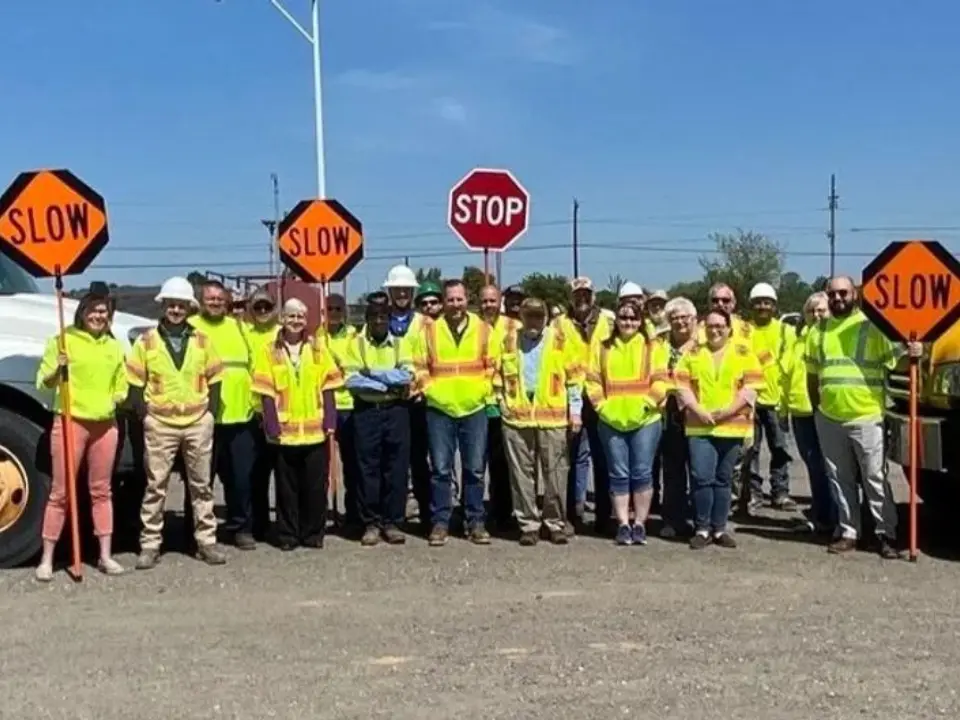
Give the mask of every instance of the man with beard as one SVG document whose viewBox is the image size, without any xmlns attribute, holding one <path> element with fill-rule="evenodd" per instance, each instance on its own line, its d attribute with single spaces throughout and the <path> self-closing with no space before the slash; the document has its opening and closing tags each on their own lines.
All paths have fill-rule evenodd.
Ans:
<svg viewBox="0 0 960 720">
<path fill-rule="evenodd" d="M 839 535 L 827 550 L 835 555 L 855 550 L 861 534 L 861 516 L 859 510 L 858 483 L 862 486 L 864 497 L 875 525 L 876 545 L 882 558 L 895 559 L 900 556 L 895 547 L 897 516 L 890 485 L 884 470 L 883 421 L 886 399 L 885 372 L 895 366 L 903 351 L 902 347 L 886 338 L 857 307 L 858 294 L 853 280 L 846 275 L 830 279 L 826 290 L 832 317 L 822 319 L 807 335 L 805 352 L 808 391 L 815 416 L 817 432 L 826 461 L 828 479 L 839 510 Z M 909 354 L 918 357 L 922 352 L 922 344 L 910 343 Z"/>
</svg>

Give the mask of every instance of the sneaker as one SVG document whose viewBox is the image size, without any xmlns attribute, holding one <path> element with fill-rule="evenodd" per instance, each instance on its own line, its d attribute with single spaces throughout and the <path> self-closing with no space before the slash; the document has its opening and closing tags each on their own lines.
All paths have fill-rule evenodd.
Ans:
<svg viewBox="0 0 960 720">
<path fill-rule="evenodd" d="M 526 547 L 531 547 L 536 546 L 539 540 L 539 533 L 535 531 L 527 531 L 520 534 L 519 545 Z"/>
<path fill-rule="evenodd" d="M 102 573 L 109 576 L 118 576 L 124 574 L 125 570 L 121 564 L 112 557 L 102 558 L 98 563 L 98 570 Z"/>
<path fill-rule="evenodd" d="M 234 545 L 240 550 L 247 551 L 255 549 L 257 544 L 256 540 L 252 533 L 237 533 L 234 538 Z"/>
<path fill-rule="evenodd" d="M 857 546 L 857 541 L 855 538 L 841 537 L 830 544 L 827 549 L 828 553 L 833 554 L 844 554 L 855 550 Z"/>
<path fill-rule="evenodd" d="M 211 545 L 199 546 L 196 553 L 196 558 L 209 565 L 222 565 L 226 564 L 227 560 L 225 553 L 215 544 L 209 544 Z"/>
<path fill-rule="evenodd" d="M 705 549 L 710 542 L 709 536 L 704 533 L 698 531 L 690 541 L 689 546 L 691 549 L 698 550 Z"/>
<path fill-rule="evenodd" d="M 764 506 L 764 500 L 762 495 L 760 496 L 752 496 L 747 505 L 747 511 L 749 515 L 763 508 Z"/>
<path fill-rule="evenodd" d="M 632 541 L 634 545 L 647 545 L 647 535 L 643 524 L 635 523 L 632 529 Z"/>
<path fill-rule="evenodd" d="M 549 531 L 549 538 L 551 543 L 557 545 L 567 545 L 569 542 L 569 536 L 565 532 L 565 525 L 563 529 Z"/>
<path fill-rule="evenodd" d="M 160 563 L 160 551 L 157 549 L 146 549 L 141 551 L 136 562 L 135 568 L 138 570 L 147 570 L 155 568 Z"/>
<path fill-rule="evenodd" d="M 468 533 L 469 538 L 472 543 L 476 545 L 487 545 L 491 544 L 491 537 L 489 532 L 482 526 L 477 526 L 470 530 Z"/>
<path fill-rule="evenodd" d="M 435 526 L 430 533 L 428 540 L 428 545 L 432 547 L 441 547 L 447 544 L 448 536 L 448 528 L 441 526 Z"/>
<path fill-rule="evenodd" d="M 50 582 L 53 577 L 53 566 L 42 564 L 37 566 L 35 573 L 36 580 L 40 582 Z"/>
<path fill-rule="evenodd" d="M 775 496 L 771 501 L 771 507 L 776 510 L 781 511 L 791 511 L 796 510 L 797 506 L 796 502 L 786 494 Z"/>
<path fill-rule="evenodd" d="M 391 545 L 401 545 L 406 543 L 406 536 L 395 526 L 389 525 L 383 529 L 382 536 L 387 543 Z"/>
<path fill-rule="evenodd" d="M 371 547 L 378 545 L 380 541 L 380 532 L 378 528 L 374 526 L 370 526 L 365 529 L 361 538 L 360 543 L 362 546 Z"/>
<path fill-rule="evenodd" d="M 624 546 L 628 546 L 633 544 L 633 536 L 631 527 L 628 525 L 621 525 L 618 529 L 615 540 L 616 544 Z"/>
<path fill-rule="evenodd" d="M 714 534 L 713 543 L 723 548 L 734 549 L 737 547 L 737 543 L 734 537 L 729 532 L 720 532 L 722 533 Z"/>
</svg>

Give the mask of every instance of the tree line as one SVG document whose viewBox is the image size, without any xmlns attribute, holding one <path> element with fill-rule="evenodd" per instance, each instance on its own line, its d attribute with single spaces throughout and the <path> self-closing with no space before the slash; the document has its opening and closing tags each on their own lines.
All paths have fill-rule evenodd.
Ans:
<svg viewBox="0 0 960 720">
<path fill-rule="evenodd" d="M 826 276 L 819 276 L 809 283 L 796 272 L 785 272 L 785 252 L 780 243 L 762 233 L 741 230 L 729 234 L 713 233 L 707 239 L 717 247 L 716 257 L 702 256 L 697 261 L 703 276 L 696 280 L 679 282 L 666 289 L 670 297 L 683 296 L 689 298 L 699 308 L 703 309 L 709 306 L 709 289 L 713 284 L 721 282 L 730 286 L 735 292 L 741 307 L 745 307 L 750 289 L 758 282 L 768 282 L 778 290 L 780 312 L 800 312 L 805 301 L 810 294 L 825 287 L 827 280 Z M 519 283 L 527 295 L 537 297 L 552 305 L 565 306 L 569 299 L 569 279 L 566 275 L 535 272 L 524 276 Z M 597 289 L 597 301 L 600 306 L 612 309 L 616 307 L 619 290 L 628 279 L 632 279 L 651 291 L 659 287 L 642 283 L 643 278 L 626 278 L 617 274 L 609 277 L 604 287 Z M 466 266 L 461 277 L 466 287 L 471 304 L 478 304 L 481 288 L 494 282 L 494 276 L 485 277 L 482 269 L 474 266 Z M 442 282 L 442 272 L 438 267 L 420 268 L 416 273 L 419 281 Z"/>
</svg>

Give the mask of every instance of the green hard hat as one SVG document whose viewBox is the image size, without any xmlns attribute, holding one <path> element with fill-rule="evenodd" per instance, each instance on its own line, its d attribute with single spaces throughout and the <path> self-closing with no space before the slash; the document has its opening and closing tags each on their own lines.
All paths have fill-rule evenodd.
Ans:
<svg viewBox="0 0 960 720">
<path fill-rule="evenodd" d="M 441 289 L 439 284 L 433 281 L 425 281 L 419 285 L 415 298 L 417 302 L 423 297 L 431 295 L 439 297 L 442 295 Z"/>
</svg>

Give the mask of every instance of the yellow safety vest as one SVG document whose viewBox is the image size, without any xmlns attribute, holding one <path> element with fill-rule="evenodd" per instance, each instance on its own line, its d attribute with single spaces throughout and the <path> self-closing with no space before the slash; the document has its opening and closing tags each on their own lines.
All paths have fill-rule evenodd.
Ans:
<svg viewBox="0 0 960 720">
<path fill-rule="evenodd" d="M 401 338 L 388 334 L 382 343 L 375 343 L 365 331 L 352 336 L 346 348 L 343 370 L 347 379 L 365 370 L 384 371 L 394 369 L 401 369 L 414 373 L 413 359 L 409 351 L 409 345 Z M 392 389 L 387 393 L 348 391 L 358 399 L 373 403 L 394 400 L 406 399 L 408 392 Z"/>
<path fill-rule="evenodd" d="M 326 329 L 322 325 L 317 332 L 317 338 L 319 342 L 325 342 L 342 373 L 346 372 L 345 366 L 348 347 L 351 341 L 357 334 L 357 330 L 351 325 L 345 323 L 333 334 L 328 334 Z M 336 406 L 338 410 L 353 410 L 353 398 L 350 392 L 343 387 L 335 391 Z"/>
<path fill-rule="evenodd" d="M 491 329 L 490 342 L 493 346 L 500 348 L 501 353 L 505 352 L 505 341 L 510 333 L 517 330 L 522 327 L 522 321 L 500 314 L 494 323 L 490 325 Z M 492 413 L 495 416 L 499 413 L 498 402 L 492 385 L 491 387 L 491 394 L 487 399 L 487 406 L 488 414 Z M 498 373 L 494 373 L 495 382 Z"/>
<path fill-rule="evenodd" d="M 550 326 L 546 328 L 540 341 L 544 346 L 541 352 L 537 386 L 529 389 L 525 384 L 524 375 L 525 355 L 518 349 L 522 330 L 519 323 L 514 321 L 503 339 L 499 368 L 494 377 L 494 387 L 501 397 L 499 405 L 502 422 L 515 427 L 535 427 L 546 428 L 565 427 L 568 423 L 568 388 L 576 388 L 578 393 L 582 391 L 584 369 L 576 354 L 576 349 L 557 326 Z"/>
<path fill-rule="evenodd" d="M 585 341 L 579 330 L 577 323 L 566 314 L 562 314 L 551 322 L 561 330 L 572 346 L 572 350 L 578 358 L 578 362 L 585 368 L 589 365 L 591 349 L 596 345 L 606 340 L 610 335 L 613 329 L 615 321 L 615 315 L 609 311 L 601 309 L 596 323 L 588 339 Z"/>
<path fill-rule="evenodd" d="M 298 366 L 294 364 L 278 333 L 277 339 L 268 346 L 263 347 L 254 364 L 252 390 L 258 395 L 272 398 L 275 402 L 280 430 L 279 444 L 292 446 L 318 444 L 325 442 L 326 436 L 323 430 L 324 412 L 323 391 L 341 388 L 343 377 L 330 352 L 323 344 L 310 337 L 301 346 Z"/>
<path fill-rule="evenodd" d="M 189 318 L 187 322 L 207 337 L 223 366 L 220 396 L 220 401 L 215 418 L 217 424 L 238 424 L 247 422 L 252 418 L 253 410 L 251 388 L 251 357 L 248 342 L 239 322 L 234 317 L 224 317 L 215 323 L 199 314 Z"/>
<path fill-rule="evenodd" d="M 99 421 L 115 418 L 117 405 L 126 399 L 129 387 L 126 374 L 123 348 L 117 340 L 106 333 L 98 337 L 76 327 L 68 327 L 65 332 L 65 347 L 68 358 L 68 378 L 72 417 L 80 420 Z M 51 376 L 57 377 L 58 336 L 54 336 L 47 341 L 36 377 L 36 388 L 49 389 L 44 381 Z M 55 386 L 53 413 L 62 414 L 61 386 L 59 380 Z"/>
<path fill-rule="evenodd" d="M 649 341 L 638 333 L 630 339 L 612 338 L 594 345 L 586 375 L 586 391 L 601 420 L 616 430 L 627 433 L 661 420 L 661 406 L 666 396 L 669 359 L 669 350 L 664 343 L 655 340 Z"/>
<path fill-rule="evenodd" d="M 753 324 L 750 338 L 752 350 L 759 360 L 764 374 L 765 382 L 763 389 L 758 393 L 757 404 L 769 407 L 779 406 L 781 399 L 783 370 L 786 357 L 796 343 L 795 330 L 789 325 L 775 318 L 764 326 Z"/>
<path fill-rule="evenodd" d="M 881 419 L 885 410 L 885 371 L 894 368 L 903 348 L 885 337 L 858 309 L 845 318 L 825 318 L 807 334 L 805 354 L 808 372 L 817 375 L 819 381 L 820 403 L 819 411 L 829 419 L 841 423 L 873 422 Z"/>
<path fill-rule="evenodd" d="M 457 344 L 445 318 L 424 320 L 423 341 L 417 345 L 414 360 L 420 386 L 423 390 L 428 406 L 455 418 L 465 417 L 483 409 L 490 394 L 494 368 L 501 352 L 490 341 L 490 326 L 474 313 L 467 313 L 465 330 Z"/>
<path fill-rule="evenodd" d="M 280 326 L 278 322 L 274 321 L 262 327 L 248 321 L 241 321 L 241 328 L 246 338 L 250 353 L 250 364 L 251 370 L 256 359 L 259 355 L 262 348 L 275 340 Z"/>
<path fill-rule="evenodd" d="M 708 346 L 700 345 L 682 356 L 676 368 L 675 379 L 678 387 L 690 390 L 702 408 L 708 412 L 722 411 L 732 404 L 742 389 L 751 389 L 759 393 L 765 382 L 759 360 L 749 347 L 728 341 L 718 367 L 715 361 L 713 352 Z M 708 436 L 732 438 L 745 438 L 753 436 L 753 409 L 748 405 L 736 416 L 714 425 L 705 425 L 690 412 L 685 413 L 686 432 L 687 436 Z"/>
<path fill-rule="evenodd" d="M 792 345 L 784 356 L 780 409 L 781 415 L 809 416 L 813 413 L 807 387 L 807 369 L 804 357 L 805 353 L 806 338 L 809 333 L 809 327 L 804 327 L 801 331 L 797 340 Z"/>
<path fill-rule="evenodd" d="M 209 386 L 221 381 L 223 370 L 221 363 L 206 335 L 200 331 L 188 327 L 185 331 L 186 348 L 182 368 L 177 369 L 166 345 L 158 330 L 153 328 L 141 334 L 135 342 L 126 364 L 127 374 L 130 385 L 144 388 L 144 397 L 148 414 L 165 424 L 177 427 L 186 427 L 200 420 L 207 411 L 209 402 Z"/>
</svg>

